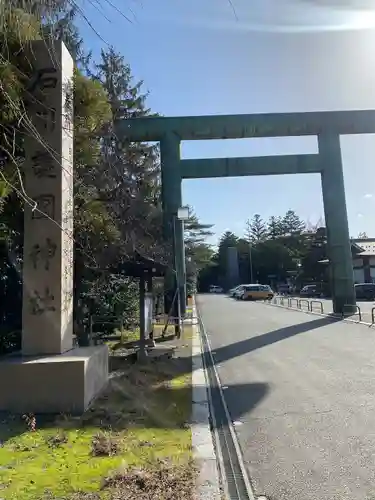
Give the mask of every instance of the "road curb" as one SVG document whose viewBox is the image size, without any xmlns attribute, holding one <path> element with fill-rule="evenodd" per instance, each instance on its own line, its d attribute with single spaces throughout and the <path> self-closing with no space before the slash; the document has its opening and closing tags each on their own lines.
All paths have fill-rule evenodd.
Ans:
<svg viewBox="0 0 375 500">
<path fill-rule="evenodd" d="M 219 500 L 222 498 L 218 471 L 218 463 L 214 446 L 210 423 L 210 410 L 208 398 L 208 385 L 203 360 L 203 349 L 199 327 L 193 323 L 192 328 L 192 427 L 192 438 L 193 458 L 199 468 L 199 473 L 196 485 L 196 492 L 198 500 Z M 195 305 L 193 305 L 193 318 L 197 318 L 197 313 Z"/>
<path fill-rule="evenodd" d="M 200 333 L 202 339 L 204 336 L 207 347 L 207 352 L 211 360 L 213 373 L 218 385 L 219 392 L 225 414 L 226 422 L 233 444 L 239 468 L 244 484 L 245 491 L 241 493 L 238 498 L 244 498 L 243 493 L 245 494 L 248 500 L 254 500 L 256 499 L 250 479 L 243 457 L 242 450 L 240 446 L 234 426 L 226 403 L 224 394 L 221 385 L 220 377 L 216 367 L 211 346 L 210 341 L 205 330 L 202 318 L 200 318 L 201 322 L 202 330 Z M 226 484 L 222 484 L 225 498 L 232 498 L 229 492 L 223 459 L 220 448 L 220 440 L 216 432 L 215 434 L 216 442 L 217 442 L 218 462 L 221 472 L 221 477 L 224 478 Z M 217 428 L 215 421 L 215 411 L 213 411 L 214 428 Z M 213 407 L 212 396 L 210 393 L 210 403 Z"/>
</svg>

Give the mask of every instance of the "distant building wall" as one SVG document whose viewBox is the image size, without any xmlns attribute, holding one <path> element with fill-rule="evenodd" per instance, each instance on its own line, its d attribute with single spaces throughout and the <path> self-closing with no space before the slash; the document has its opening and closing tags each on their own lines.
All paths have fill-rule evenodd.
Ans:
<svg viewBox="0 0 375 500">
<path fill-rule="evenodd" d="M 236 247 L 229 247 L 227 255 L 227 275 L 226 279 L 227 283 L 227 287 L 230 288 L 239 284 L 240 277 L 239 276 L 239 267 L 238 252 Z"/>
<path fill-rule="evenodd" d="M 356 283 L 369 282 L 375 282 L 375 238 L 363 238 L 361 239 L 352 239 L 352 245 L 355 245 L 358 250 L 358 248 L 362 251 L 356 253 L 353 257 L 353 263 L 354 279 Z"/>
<path fill-rule="evenodd" d="M 351 239 L 352 251 L 354 282 L 358 284 L 361 283 L 375 282 L 375 238 L 364 238 L 360 239 Z M 322 263 L 329 265 L 328 259 L 325 259 Z"/>
</svg>

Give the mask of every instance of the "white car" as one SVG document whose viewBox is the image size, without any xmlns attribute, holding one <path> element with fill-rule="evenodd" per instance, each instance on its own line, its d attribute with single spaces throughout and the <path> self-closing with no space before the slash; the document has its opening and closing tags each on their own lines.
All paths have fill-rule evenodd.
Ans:
<svg viewBox="0 0 375 500">
<path fill-rule="evenodd" d="M 246 285 L 239 285 L 234 291 L 232 295 L 233 298 L 237 299 L 237 300 L 241 298 L 241 297 L 244 292 Z"/>
<path fill-rule="evenodd" d="M 242 290 L 243 285 L 239 285 L 233 288 L 228 291 L 228 295 L 231 297 L 235 297 L 235 296 L 238 292 Z"/>
<path fill-rule="evenodd" d="M 219 286 L 213 285 L 211 285 L 209 289 L 209 292 L 212 293 L 223 293 L 223 288 Z"/>
</svg>

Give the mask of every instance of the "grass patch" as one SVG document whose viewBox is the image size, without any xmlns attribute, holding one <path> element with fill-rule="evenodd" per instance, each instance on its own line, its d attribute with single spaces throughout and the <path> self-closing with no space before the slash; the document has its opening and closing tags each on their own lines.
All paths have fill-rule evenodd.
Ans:
<svg viewBox="0 0 375 500">
<path fill-rule="evenodd" d="M 37 417 L 32 427 L 29 420 L 9 415 L 0 418 L 0 499 L 43 500 L 58 499 L 97 500 L 144 499 L 149 498 L 166 500 L 173 497 L 166 490 L 174 489 L 173 498 L 187 499 L 187 489 L 191 488 L 194 472 L 191 462 L 191 433 L 189 423 L 191 416 L 191 358 L 179 358 L 145 365 L 128 365 L 120 372 L 115 372 L 105 392 L 86 413 L 79 417 L 66 416 L 54 417 Z M 183 480 L 190 486 L 184 487 Z"/>
<path fill-rule="evenodd" d="M 121 340 L 114 340 L 106 341 L 106 344 L 111 352 L 114 353 L 119 350 L 127 346 L 128 343 L 137 342 L 140 340 L 139 331 L 137 329 L 133 331 L 123 331 L 122 335 Z M 157 342 L 163 339 L 168 340 L 172 339 L 175 335 L 175 329 L 174 325 L 167 325 L 167 328 L 164 332 L 165 324 L 154 324 L 154 340 Z M 184 339 L 188 340 L 192 338 L 192 329 L 191 325 L 185 324 L 182 328 L 182 335 Z M 120 336 L 119 332 L 116 333 Z"/>
</svg>

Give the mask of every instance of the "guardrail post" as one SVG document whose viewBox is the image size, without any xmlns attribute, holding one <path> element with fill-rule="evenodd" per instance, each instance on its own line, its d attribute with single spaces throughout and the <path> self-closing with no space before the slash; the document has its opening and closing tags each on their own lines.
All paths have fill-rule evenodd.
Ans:
<svg viewBox="0 0 375 500">
<path fill-rule="evenodd" d="M 307 309 L 309 313 L 310 311 L 310 304 L 309 300 L 305 299 L 299 299 L 298 301 L 298 305 L 299 309 L 302 309 L 302 303 L 308 304 L 307 305 Z"/>
<path fill-rule="evenodd" d="M 345 308 L 347 308 L 353 310 L 353 307 L 357 308 L 356 309 L 356 313 L 357 313 L 359 317 L 359 321 L 362 322 L 362 315 L 360 307 L 358 305 L 354 306 L 350 304 L 345 304 L 343 305 L 342 314 L 342 318 L 345 318 Z"/>
<path fill-rule="evenodd" d="M 293 307 L 293 301 L 295 301 L 297 305 L 297 309 L 298 307 L 298 299 L 294 297 L 293 297 L 289 299 L 290 301 L 290 307 Z"/>
<path fill-rule="evenodd" d="M 322 314 L 324 313 L 324 309 L 322 301 L 315 300 L 311 300 L 310 303 L 310 310 L 312 313 L 313 309 L 313 304 L 319 304 L 320 306 L 321 311 L 319 312 Z"/>
</svg>

